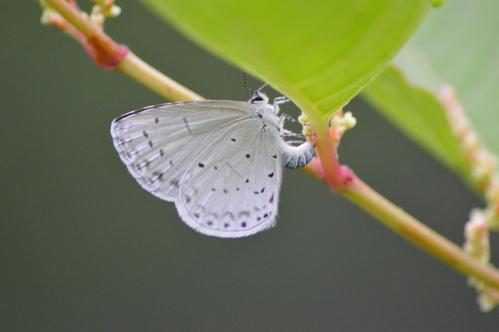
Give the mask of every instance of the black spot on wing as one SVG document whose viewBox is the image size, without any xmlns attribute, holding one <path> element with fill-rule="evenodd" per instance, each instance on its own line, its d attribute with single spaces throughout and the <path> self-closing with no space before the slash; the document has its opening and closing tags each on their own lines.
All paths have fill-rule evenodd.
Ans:
<svg viewBox="0 0 499 332">
<path fill-rule="evenodd" d="M 239 212 L 239 217 L 248 216 L 250 216 L 250 211 L 244 210 Z"/>
</svg>

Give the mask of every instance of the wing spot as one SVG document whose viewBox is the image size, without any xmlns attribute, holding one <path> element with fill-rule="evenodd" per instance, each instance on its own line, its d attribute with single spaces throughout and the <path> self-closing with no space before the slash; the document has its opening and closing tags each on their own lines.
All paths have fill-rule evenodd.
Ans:
<svg viewBox="0 0 499 332">
<path fill-rule="evenodd" d="M 246 158 L 250 158 L 250 154 L 246 154 Z"/>
<path fill-rule="evenodd" d="M 269 203 L 273 203 L 274 199 L 274 195 L 273 193 L 269 200 Z"/>
<path fill-rule="evenodd" d="M 152 173 L 155 177 L 156 175 L 156 179 L 161 181 L 163 174 L 162 172 L 156 171 Z"/>
<path fill-rule="evenodd" d="M 191 197 L 187 195 L 184 195 L 185 200 L 187 204 L 189 204 L 191 200 Z"/>
<path fill-rule="evenodd" d="M 271 156 L 275 159 L 277 158 L 277 155 L 275 155 Z"/>
<path fill-rule="evenodd" d="M 261 191 L 262 194 L 265 190 L 265 188 L 262 188 Z"/>
<path fill-rule="evenodd" d="M 228 228 L 229 227 L 229 223 L 224 223 L 224 228 Z"/>
<path fill-rule="evenodd" d="M 239 213 L 239 217 L 246 216 L 250 216 L 250 211 L 244 210 L 245 211 L 240 211 Z"/>
<path fill-rule="evenodd" d="M 214 169 L 214 170 L 218 170 L 218 168 L 215 164 Z"/>
<path fill-rule="evenodd" d="M 161 149 L 160 148 L 159 153 L 162 158 L 164 156 L 164 152 L 163 149 Z"/>
<path fill-rule="evenodd" d="M 212 187 L 211 188 L 211 189 L 214 193 L 216 190 L 216 188 Z"/>
<path fill-rule="evenodd" d="M 227 189 L 223 189 L 223 191 L 226 195 L 228 193 Z"/>
<path fill-rule="evenodd" d="M 263 218 L 267 218 L 269 215 L 270 214 L 266 213 L 263 215 Z"/>
<path fill-rule="evenodd" d="M 151 148 L 153 147 L 153 142 L 150 140 L 148 143 Z"/>
<path fill-rule="evenodd" d="M 140 164 L 136 164 L 135 169 L 138 169 L 136 170 L 140 171 L 144 168 L 147 168 L 149 165 L 149 161 L 148 160 L 144 161 L 144 162 Z"/>
<path fill-rule="evenodd" d="M 170 166 L 173 166 L 173 161 L 171 159 L 169 162 Z"/>
<path fill-rule="evenodd" d="M 203 168 L 205 165 L 201 163 L 200 163 L 197 165 L 201 168 Z"/>
<path fill-rule="evenodd" d="M 240 190 L 239 186 L 237 189 L 236 187 L 236 191 L 239 191 Z"/>
<path fill-rule="evenodd" d="M 249 179 L 246 179 L 245 183 L 249 183 Z"/>
<path fill-rule="evenodd" d="M 133 157 L 135 157 L 137 155 L 138 151 L 134 150 L 132 152 L 128 153 L 125 155 L 127 159 L 133 159 Z"/>
<path fill-rule="evenodd" d="M 247 223 L 246 222 L 242 222 L 241 225 L 241 227 L 245 228 L 247 225 Z"/>
<path fill-rule="evenodd" d="M 257 221 L 261 221 L 261 217 L 257 217 L 256 221 L 257 219 Z"/>
<path fill-rule="evenodd" d="M 143 136 L 146 138 L 148 138 L 148 135 L 146 131 L 143 131 Z"/>
<path fill-rule="evenodd" d="M 236 139 L 232 138 L 231 137 L 231 141 L 236 142 Z"/>
<path fill-rule="evenodd" d="M 171 180 L 170 183 L 172 185 L 175 187 L 179 188 L 179 180 L 177 179 L 175 180 Z"/>
<path fill-rule="evenodd" d="M 207 221 L 207 225 L 209 226 L 212 226 L 213 224 L 213 222 L 211 221 Z"/>
<path fill-rule="evenodd" d="M 256 195 L 261 193 L 258 191 L 254 191 L 254 195 L 255 193 Z"/>
<path fill-rule="evenodd" d="M 232 220 L 236 219 L 235 218 L 233 213 L 231 212 L 227 212 L 223 215 L 228 217 Z"/>
<path fill-rule="evenodd" d="M 275 175 L 274 174 L 273 172 L 267 175 L 269 176 L 267 177 L 271 178 Z"/>
<path fill-rule="evenodd" d="M 194 213 L 193 216 L 198 219 L 199 219 L 200 215 L 198 213 Z"/>
<path fill-rule="evenodd" d="M 156 124 L 159 123 L 159 118 L 156 117 L 154 121 Z"/>
<path fill-rule="evenodd" d="M 189 133 L 189 134 L 193 134 L 192 133 L 187 120 L 186 117 L 183 117 L 183 120 L 186 127 Z"/>
</svg>

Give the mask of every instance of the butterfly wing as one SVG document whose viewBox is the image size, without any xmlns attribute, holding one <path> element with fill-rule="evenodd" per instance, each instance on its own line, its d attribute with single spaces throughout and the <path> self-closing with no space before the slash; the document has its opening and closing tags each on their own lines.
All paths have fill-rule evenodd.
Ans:
<svg viewBox="0 0 499 332">
<path fill-rule="evenodd" d="M 228 101 L 194 101 L 192 102 L 172 103 L 152 106 L 128 113 L 114 120 L 111 127 L 111 133 L 115 147 L 129 171 L 143 188 L 160 198 L 169 201 L 174 201 L 178 195 L 181 179 L 197 155 L 201 153 L 206 146 L 215 141 L 226 129 L 243 120 L 254 113 L 255 105 L 246 102 Z"/>
<path fill-rule="evenodd" d="M 220 237 L 239 237 L 248 236 L 274 226 L 278 208 L 278 202 L 282 173 L 280 162 L 281 147 L 278 142 L 280 138 L 277 126 L 269 126 L 264 129 L 262 120 L 255 115 L 229 128 L 222 134 L 207 148 L 198 155 L 183 176 L 179 196 L 175 203 L 182 219 L 191 227 L 203 234 Z"/>
</svg>

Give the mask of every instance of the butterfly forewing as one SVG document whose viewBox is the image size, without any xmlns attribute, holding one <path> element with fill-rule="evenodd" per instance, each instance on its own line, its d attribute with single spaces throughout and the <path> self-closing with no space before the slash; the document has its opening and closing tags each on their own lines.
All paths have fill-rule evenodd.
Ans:
<svg viewBox="0 0 499 332">
<path fill-rule="evenodd" d="M 199 154 L 210 141 L 214 141 L 227 128 L 248 116 L 253 114 L 255 106 L 246 102 L 224 101 L 197 101 L 191 102 L 157 105 L 128 113 L 113 122 L 111 130 L 115 146 L 122 160 L 132 174 L 142 187 L 160 198 L 173 202 L 177 197 L 181 179 L 186 170 L 193 161 L 193 157 Z"/>
<path fill-rule="evenodd" d="M 277 126 L 268 125 L 264 128 L 262 120 L 255 115 L 233 126 L 225 132 L 195 159 L 181 180 L 180 194 L 176 203 L 180 215 L 187 224 L 203 234 L 221 237 L 241 237 L 253 234 L 273 226 L 276 218 L 281 177 L 279 134 Z"/>
</svg>

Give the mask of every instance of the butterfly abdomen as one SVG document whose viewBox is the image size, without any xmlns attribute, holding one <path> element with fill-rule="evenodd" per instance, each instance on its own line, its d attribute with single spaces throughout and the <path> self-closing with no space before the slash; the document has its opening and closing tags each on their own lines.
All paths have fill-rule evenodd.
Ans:
<svg viewBox="0 0 499 332">
<path fill-rule="evenodd" d="M 314 143 L 311 141 L 306 141 L 306 142 L 297 147 L 284 144 L 285 146 L 281 155 L 281 165 L 287 168 L 291 169 L 295 169 L 303 167 L 307 165 L 312 159 L 314 151 Z"/>
</svg>

